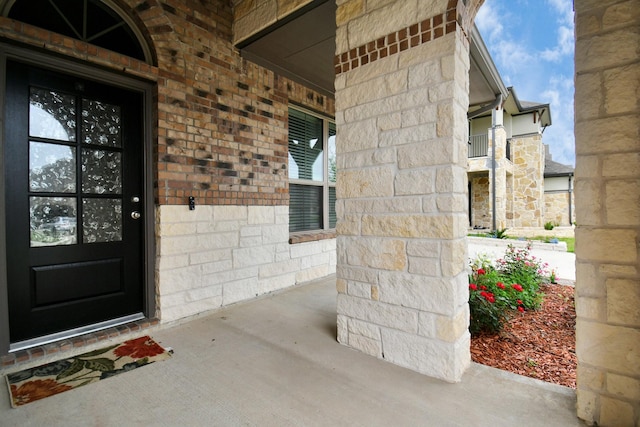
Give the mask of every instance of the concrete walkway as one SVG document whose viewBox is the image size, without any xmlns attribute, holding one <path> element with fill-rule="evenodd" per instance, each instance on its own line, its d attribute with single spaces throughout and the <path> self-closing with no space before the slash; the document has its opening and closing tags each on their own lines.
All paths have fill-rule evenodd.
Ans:
<svg viewBox="0 0 640 427">
<path fill-rule="evenodd" d="M 347 348 L 336 342 L 335 276 L 320 281 L 218 311 L 214 314 L 150 333 L 157 340 L 175 351 L 174 358 L 14 409 L 10 408 L 6 387 L 0 387 L 0 426 L 439 426 L 582 426 L 575 416 L 575 392 L 570 389 L 545 383 L 475 364 L 465 374 L 461 383 L 449 384 L 407 370 Z"/>
</svg>

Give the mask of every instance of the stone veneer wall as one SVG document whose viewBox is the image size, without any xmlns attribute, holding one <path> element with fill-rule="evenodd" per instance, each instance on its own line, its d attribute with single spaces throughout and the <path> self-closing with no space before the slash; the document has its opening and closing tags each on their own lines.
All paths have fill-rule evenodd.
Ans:
<svg viewBox="0 0 640 427">
<path fill-rule="evenodd" d="M 576 149 L 575 198 L 577 218 L 576 237 L 576 310 L 577 314 L 576 351 L 578 359 L 577 404 L 579 417 L 601 426 L 640 426 L 640 263 L 638 250 L 640 243 L 640 102 L 640 6 L 636 0 L 583 1 L 575 1 L 576 21 L 576 76 L 575 121 Z"/>
<path fill-rule="evenodd" d="M 511 140 L 513 171 L 513 214 L 512 227 L 543 227 L 545 205 L 544 198 L 544 182 L 543 178 L 545 153 L 541 135 L 515 137 Z"/>
<path fill-rule="evenodd" d="M 490 229 L 492 225 L 491 217 L 492 213 L 491 198 L 490 200 L 489 176 L 485 174 L 484 176 L 480 176 L 474 175 L 470 177 L 471 187 L 471 226 Z"/>
<path fill-rule="evenodd" d="M 260 206 L 198 206 L 194 212 L 183 206 L 159 206 L 157 212 L 157 233 L 159 237 L 158 283 L 157 292 L 160 317 L 163 323 L 194 315 L 226 305 L 335 273 L 336 257 L 336 239 L 329 239 L 289 245 L 289 206 L 264 207 Z"/>
<path fill-rule="evenodd" d="M 556 225 L 565 226 L 570 225 L 569 210 L 570 197 L 573 205 L 573 197 L 570 196 L 574 193 L 564 192 L 548 192 L 544 194 L 545 207 L 544 214 L 544 223 L 551 222 Z M 575 206 L 571 207 L 572 216 L 575 212 Z M 571 223 L 573 223 L 575 219 L 571 218 Z"/>
<path fill-rule="evenodd" d="M 470 362 L 468 322 L 468 288 L 466 272 L 467 190 L 467 127 L 469 51 L 468 40 L 459 22 L 465 22 L 466 12 L 458 1 L 423 2 L 391 1 L 340 1 L 338 5 L 336 72 L 336 103 L 338 178 L 337 186 L 338 240 L 337 289 L 338 341 L 371 355 L 431 376 L 458 382 Z"/>
</svg>

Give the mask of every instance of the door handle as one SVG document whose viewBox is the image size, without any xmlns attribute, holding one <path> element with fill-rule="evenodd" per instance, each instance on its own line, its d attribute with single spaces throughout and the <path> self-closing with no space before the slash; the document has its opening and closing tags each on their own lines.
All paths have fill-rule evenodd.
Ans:
<svg viewBox="0 0 640 427">
<path fill-rule="evenodd" d="M 140 212 L 136 211 L 132 211 L 131 214 L 131 218 L 133 218 L 135 220 L 139 219 L 141 216 Z"/>
</svg>

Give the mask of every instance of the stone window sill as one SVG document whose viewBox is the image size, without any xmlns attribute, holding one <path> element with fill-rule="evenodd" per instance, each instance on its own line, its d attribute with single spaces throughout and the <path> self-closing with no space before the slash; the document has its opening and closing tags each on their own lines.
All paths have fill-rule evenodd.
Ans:
<svg viewBox="0 0 640 427">
<path fill-rule="evenodd" d="M 316 241 L 328 239 L 332 239 L 336 238 L 336 232 L 334 228 L 329 230 L 319 230 L 299 232 L 290 233 L 289 244 L 295 244 Z"/>
</svg>

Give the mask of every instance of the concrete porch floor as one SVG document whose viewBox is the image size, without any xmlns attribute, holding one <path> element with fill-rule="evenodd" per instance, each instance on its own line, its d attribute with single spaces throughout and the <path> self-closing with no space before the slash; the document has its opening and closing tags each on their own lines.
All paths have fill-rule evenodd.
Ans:
<svg viewBox="0 0 640 427">
<path fill-rule="evenodd" d="M 450 384 L 424 376 L 344 347 L 336 342 L 335 276 L 330 277 L 249 302 L 235 305 L 173 327 L 146 331 L 164 346 L 174 348 L 174 358 L 14 409 L 10 408 L 7 388 L 0 387 L 0 426 L 358 426 L 583 426 L 575 415 L 575 392 L 570 389 L 533 380 L 473 363 L 459 384 Z"/>
</svg>

